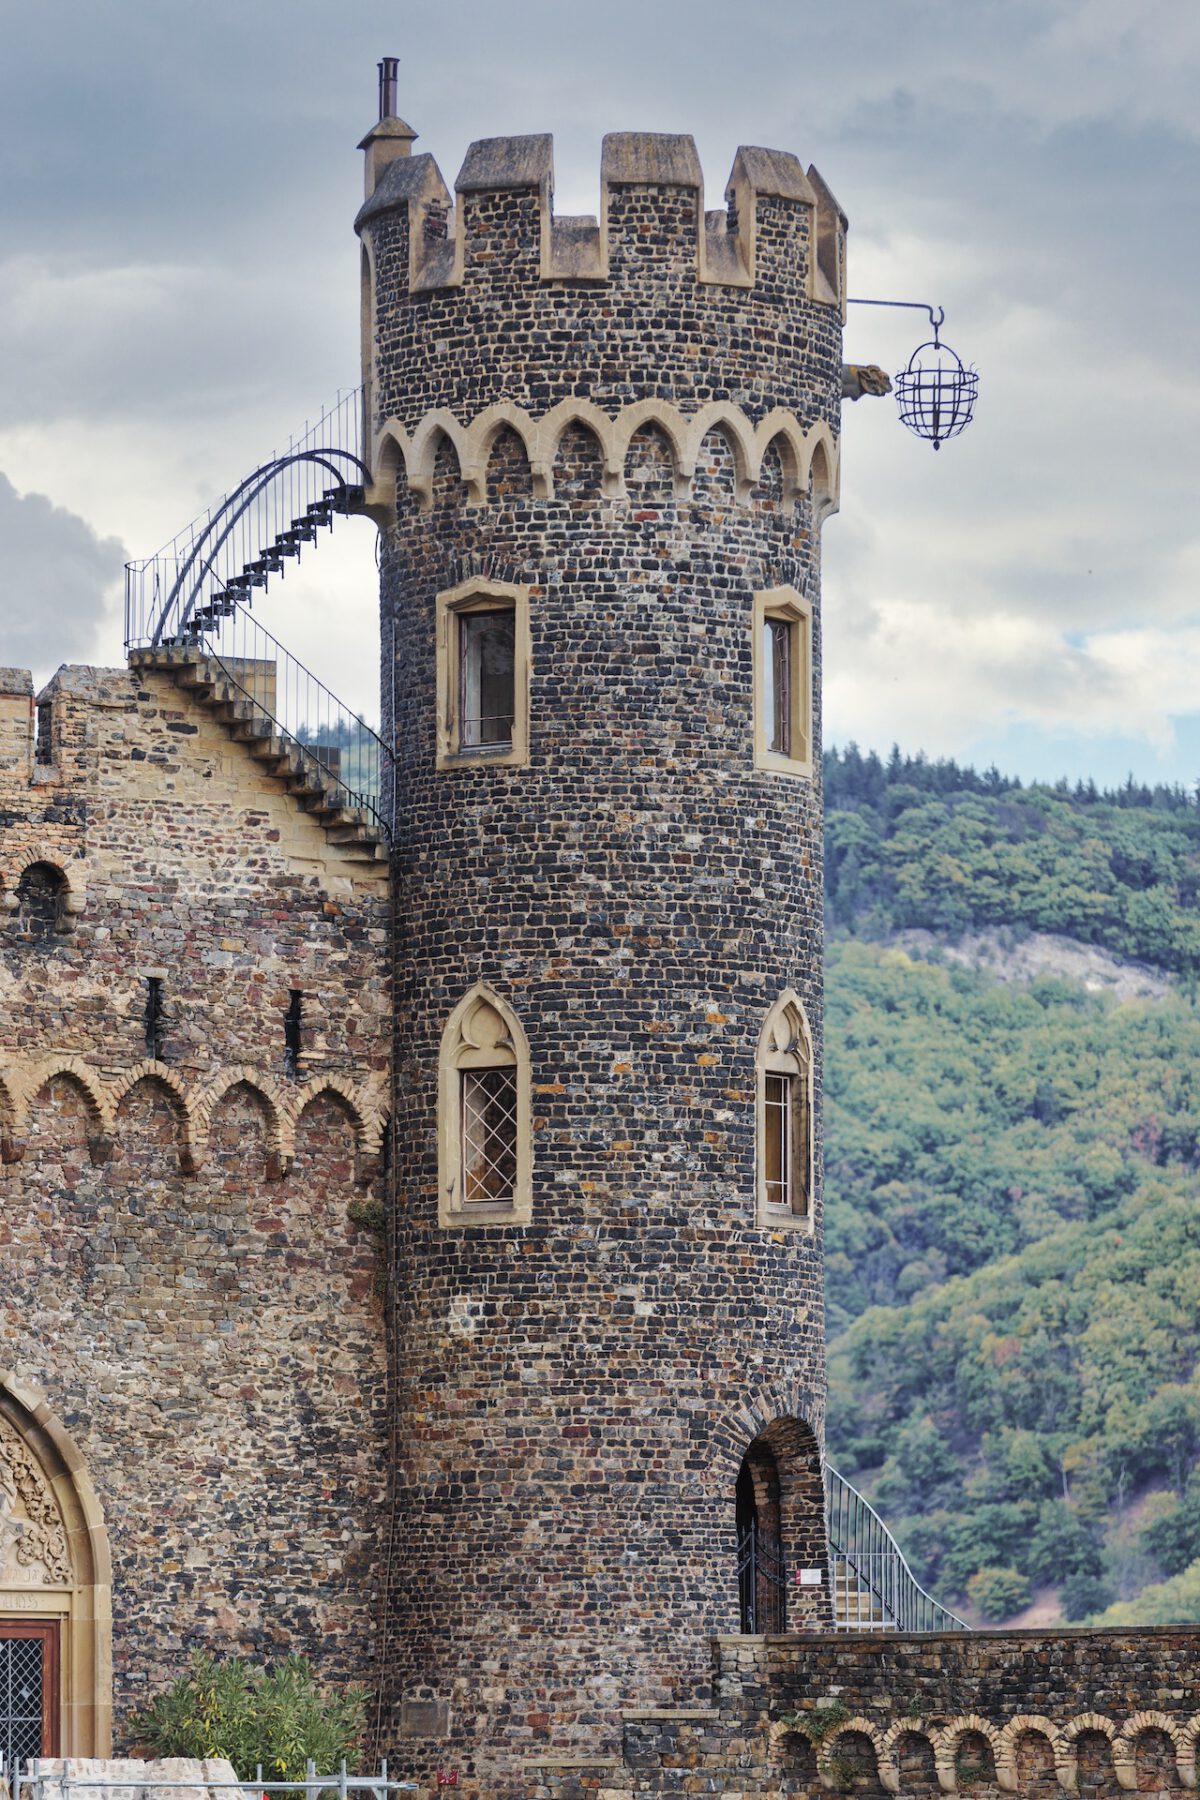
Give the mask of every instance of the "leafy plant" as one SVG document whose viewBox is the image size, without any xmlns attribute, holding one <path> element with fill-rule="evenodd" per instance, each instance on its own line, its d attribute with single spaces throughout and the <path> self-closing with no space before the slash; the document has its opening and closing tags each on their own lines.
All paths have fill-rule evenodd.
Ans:
<svg viewBox="0 0 1200 1800">
<path fill-rule="evenodd" d="M 355 1686 L 338 1693 L 321 1689 L 309 1659 L 294 1655 L 265 1670 L 240 1658 L 218 1659 L 198 1649 L 190 1657 L 189 1670 L 131 1720 L 131 1735 L 157 1757 L 228 1758 L 241 1780 L 253 1780 L 260 1764 L 266 1781 L 303 1779 L 310 1758 L 322 1775 L 336 1770 L 343 1758 L 351 1760 L 363 1735 L 367 1689 Z"/>
</svg>

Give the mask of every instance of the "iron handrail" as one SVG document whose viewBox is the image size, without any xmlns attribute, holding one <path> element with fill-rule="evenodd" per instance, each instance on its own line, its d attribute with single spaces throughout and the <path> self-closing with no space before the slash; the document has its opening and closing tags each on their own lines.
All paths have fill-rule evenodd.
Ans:
<svg viewBox="0 0 1200 1800">
<path fill-rule="evenodd" d="M 908 1633 L 970 1630 L 968 1624 L 928 1594 L 918 1583 L 893 1536 L 871 1504 L 830 1465 L 826 1463 L 826 1513 L 830 1563 L 830 1578 L 835 1630 L 895 1629 Z"/>
</svg>

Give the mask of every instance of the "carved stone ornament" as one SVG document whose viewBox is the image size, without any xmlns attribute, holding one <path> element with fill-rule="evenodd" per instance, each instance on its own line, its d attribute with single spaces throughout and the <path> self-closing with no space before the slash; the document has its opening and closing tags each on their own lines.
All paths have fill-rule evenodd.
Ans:
<svg viewBox="0 0 1200 1800">
<path fill-rule="evenodd" d="M 59 1508 L 43 1470 L 12 1426 L 0 1417 L 0 1585 L 71 1585 L 72 1575 L 65 1530 Z"/>
</svg>

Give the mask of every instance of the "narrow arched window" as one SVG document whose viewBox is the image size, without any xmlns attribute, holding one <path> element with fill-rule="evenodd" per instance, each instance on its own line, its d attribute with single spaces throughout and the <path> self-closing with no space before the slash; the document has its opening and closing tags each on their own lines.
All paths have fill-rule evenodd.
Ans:
<svg viewBox="0 0 1200 1800">
<path fill-rule="evenodd" d="M 760 1039 L 757 1072 L 757 1215 L 759 1224 L 811 1227 L 813 1206 L 813 1130 L 811 1037 L 799 998 L 789 991 L 772 1007 Z"/>
<path fill-rule="evenodd" d="M 514 1014 L 501 999 L 483 986 L 476 986 L 454 1010 L 442 1040 L 439 1088 L 439 1220 L 444 1226 L 488 1222 L 528 1223 L 531 1210 L 530 1096 L 528 1051 L 524 1034 Z"/>
<path fill-rule="evenodd" d="M 22 874 L 16 889 L 17 910 L 16 919 L 17 935 L 31 943 L 46 943 L 63 930 L 66 919 L 67 882 L 61 870 L 46 862 L 35 862 L 28 866 Z"/>
</svg>

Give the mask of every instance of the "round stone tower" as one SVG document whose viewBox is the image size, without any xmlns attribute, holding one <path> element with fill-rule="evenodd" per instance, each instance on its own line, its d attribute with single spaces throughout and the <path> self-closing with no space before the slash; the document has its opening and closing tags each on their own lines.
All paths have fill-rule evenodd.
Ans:
<svg viewBox="0 0 1200 1800">
<path fill-rule="evenodd" d="M 782 151 L 739 149 L 722 210 L 707 212 L 692 138 L 618 133 L 603 143 L 600 219 L 553 217 L 550 138 L 501 138 L 472 144 L 452 194 L 403 121 L 389 115 L 368 136 L 363 238 L 364 373 L 373 483 L 366 500 L 382 527 L 383 712 L 396 754 L 396 1517 L 384 1661 L 405 1765 L 455 1767 L 490 1793 L 509 1792 L 522 1762 L 613 1754 L 624 1709 L 704 1704 L 712 1635 L 820 1624 L 829 1618 L 820 1459 L 824 1394 L 820 1146 L 822 972 L 819 529 L 836 504 L 845 219 L 819 175 Z"/>
</svg>

